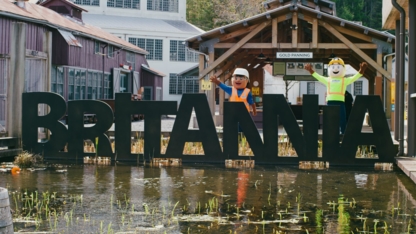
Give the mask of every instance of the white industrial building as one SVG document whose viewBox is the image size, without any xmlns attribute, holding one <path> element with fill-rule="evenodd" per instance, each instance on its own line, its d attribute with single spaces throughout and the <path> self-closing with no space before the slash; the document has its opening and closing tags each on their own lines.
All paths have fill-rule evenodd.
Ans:
<svg viewBox="0 0 416 234">
<path fill-rule="evenodd" d="M 151 68 L 156 70 L 166 75 L 163 80 L 163 100 L 181 101 L 180 100 L 183 93 L 197 93 L 199 86 L 198 77 L 194 76 L 185 77 L 176 75 L 196 65 L 199 61 L 199 54 L 188 50 L 184 44 L 184 40 L 190 37 L 200 34 L 204 31 L 187 22 L 186 19 L 186 1 L 182 0 L 72 0 L 77 4 L 89 11 L 83 14 L 83 21 L 89 24 L 97 26 L 149 52 L 146 58 Z"/>
</svg>

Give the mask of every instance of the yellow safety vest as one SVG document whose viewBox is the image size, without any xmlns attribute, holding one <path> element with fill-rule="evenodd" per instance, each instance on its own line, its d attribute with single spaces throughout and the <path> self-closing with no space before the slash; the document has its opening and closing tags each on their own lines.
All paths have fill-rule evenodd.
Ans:
<svg viewBox="0 0 416 234">
<path fill-rule="evenodd" d="M 344 101 L 345 99 L 345 89 L 346 91 L 345 82 L 345 78 L 333 78 L 329 77 L 327 87 L 327 100 L 332 101 Z"/>
<path fill-rule="evenodd" d="M 232 93 L 229 99 L 230 101 L 235 102 L 243 102 L 249 112 L 250 110 L 250 109 L 249 105 L 247 101 L 248 95 L 250 91 L 250 89 L 245 88 L 243 92 L 239 98 L 237 90 L 236 88 L 232 87 Z"/>
<path fill-rule="evenodd" d="M 315 78 L 320 82 L 327 86 L 327 95 L 326 100 L 329 101 L 345 101 L 345 93 L 347 85 L 351 84 L 362 76 L 362 74 L 358 73 L 356 74 L 352 77 L 347 78 L 341 77 L 343 78 L 337 77 L 326 77 L 322 76 L 315 72 L 311 75 Z"/>
</svg>

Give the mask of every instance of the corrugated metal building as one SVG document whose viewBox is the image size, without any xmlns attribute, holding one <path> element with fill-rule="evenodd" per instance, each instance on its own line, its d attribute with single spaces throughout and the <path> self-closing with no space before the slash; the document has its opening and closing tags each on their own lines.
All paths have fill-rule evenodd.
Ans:
<svg viewBox="0 0 416 234">
<path fill-rule="evenodd" d="M 19 122 L 21 118 L 20 114 L 21 92 L 50 91 L 61 94 L 66 100 L 97 99 L 112 99 L 116 92 L 129 92 L 137 94 L 142 86 L 142 82 L 146 80 L 144 97 L 149 100 L 161 100 L 163 92 L 157 91 L 163 88 L 162 79 L 164 75 L 150 68 L 145 57 L 148 52 L 113 35 L 97 27 L 86 24 L 82 21 L 82 12 L 87 11 L 67 0 L 52 0 L 44 1 L 39 5 L 21 0 L 14 2 L 7 0 L 0 0 L 0 123 L 9 134 L 18 137 L 21 131 Z"/>
</svg>

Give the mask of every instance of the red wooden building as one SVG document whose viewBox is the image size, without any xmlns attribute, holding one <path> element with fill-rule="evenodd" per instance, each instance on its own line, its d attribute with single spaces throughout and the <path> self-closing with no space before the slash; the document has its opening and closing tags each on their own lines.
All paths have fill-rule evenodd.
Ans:
<svg viewBox="0 0 416 234">
<path fill-rule="evenodd" d="M 58 93 L 68 100 L 95 99 L 112 99 L 116 92 L 129 92 L 137 94 L 141 87 L 145 86 L 142 95 L 144 99 L 153 100 L 162 100 L 162 79 L 164 75 L 150 68 L 145 58 L 147 51 L 129 43 L 97 27 L 86 24 L 82 21 L 82 13 L 84 9 L 66 0 L 49 0 L 36 4 L 20 0 L 13 2 L 6 0 L 0 0 L 0 123 L 9 134 L 16 137 L 20 137 L 21 129 L 21 92 L 49 91 Z"/>
</svg>

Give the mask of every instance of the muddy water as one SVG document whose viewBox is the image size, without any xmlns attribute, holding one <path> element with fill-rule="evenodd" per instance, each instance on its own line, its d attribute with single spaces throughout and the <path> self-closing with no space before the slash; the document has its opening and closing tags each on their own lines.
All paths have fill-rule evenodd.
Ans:
<svg viewBox="0 0 416 234">
<path fill-rule="evenodd" d="M 414 233 L 415 228 L 416 186 L 398 170 L 386 172 L 360 169 L 333 168 L 322 171 L 310 171 L 287 167 L 256 167 L 252 169 L 227 169 L 219 165 L 199 165 L 165 168 L 154 168 L 146 166 L 120 166 L 73 165 L 62 168 L 54 167 L 36 171 L 23 170 L 20 174 L 0 173 L 0 186 L 9 188 L 11 207 L 14 211 L 14 229 L 23 232 L 86 233 L 258 233 Z"/>
</svg>

